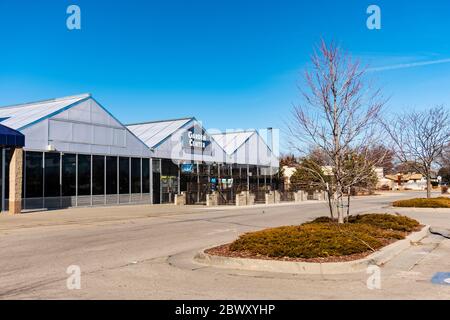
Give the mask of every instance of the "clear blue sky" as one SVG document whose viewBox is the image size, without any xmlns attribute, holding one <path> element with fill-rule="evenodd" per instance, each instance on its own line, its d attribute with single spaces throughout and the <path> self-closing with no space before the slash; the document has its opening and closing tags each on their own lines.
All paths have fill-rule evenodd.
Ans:
<svg viewBox="0 0 450 320">
<path fill-rule="evenodd" d="M 450 59 L 450 2 L 446 0 L 415 1 L 387 0 L 304 1 L 226 0 L 167 0 L 151 1 L 61 0 L 49 1 L 1 0 L 0 8 L 0 105 L 4 105 L 89 92 L 124 123 L 180 117 L 193 115 L 202 120 L 207 128 L 264 128 L 270 126 L 282 128 L 293 104 L 300 100 L 296 87 L 301 72 L 307 65 L 312 48 L 322 38 L 336 40 L 347 50 L 373 67 L 397 66 L 412 63 Z M 442 62 L 373 72 L 376 83 L 383 87 L 386 95 L 391 96 L 389 111 L 400 110 L 407 107 L 424 108 L 434 104 L 450 104 L 450 62 Z M 78 4 L 82 11 L 82 31 L 68 31 L 66 27 L 66 8 L 71 4 Z M 382 30 L 372 32 L 366 28 L 366 10 L 369 4 L 378 4 L 382 11 Z"/>
</svg>

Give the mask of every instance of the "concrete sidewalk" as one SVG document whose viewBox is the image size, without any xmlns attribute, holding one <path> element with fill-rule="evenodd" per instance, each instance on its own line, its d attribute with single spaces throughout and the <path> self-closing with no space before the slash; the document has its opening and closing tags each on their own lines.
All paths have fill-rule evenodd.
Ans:
<svg viewBox="0 0 450 320">
<path fill-rule="evenodd" d="M 138 219 L 143 219 L 155 217 L 172 216 L 205 213 L 229 212 L 230 214 L 242 212 L 246 212 L 258 210 L 264 212 L 265 210 L 288 207 L 308 207 L 320 205 L 324 208 L 324 215 L 328 214 L 326 201 L 310 200 L 298 203 L 288 202 L 284 202 L 270 205 L 258 204 L 251 206 L 226 206 L 208 207 L 200 205 L 176 206 L 171 204 L 157 205 L 125 205 L 105 207 L 94 207 L 72 208 L 49 211 L 35 211 L 13 216 L 5 214 L 0 214 L 0 231 L 15 230 L 20 229 L 40 227 L 59 226 L 70 226 L 85 225 L 118 223 L 122 221 L 130 221 Z M 424 193 L 412 192 L 396 192 L 385 192 L 372 196 L 360 196 L 352 198 L 352 203 L 360 203 L 364 202 L 377 204 L 379 203 L 384 204 L 385 211 L 398 212 L 405 214 L 412 213 L 412 218 L 417 210 L 412 208 L 393 208 L 389 206 L 393 200 L 420 196 Z M 441 221 L 438 215 L 435 220 L 430 218 L 431 222 L 450 229 L 450 221 Z M 439 209 L 427 209 L 431 212 L 439 212 Z M 427 221 L 427 224 L 434 225 Z M 433 214 L 429 216 L 432 218 Z"/>
</svg>

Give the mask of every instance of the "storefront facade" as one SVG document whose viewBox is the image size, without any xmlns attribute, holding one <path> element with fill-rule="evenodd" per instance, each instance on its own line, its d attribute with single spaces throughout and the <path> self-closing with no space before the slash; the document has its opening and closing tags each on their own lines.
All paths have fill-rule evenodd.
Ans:
<svg viewBox="0 0 450 320">
<path fill-rule="evenodd" d="M 23 134 L 25 138 L 23 157 L 22 192 L 22 206 L 23 210 L 138 203 L 172 203 L 176 193 L 187 192 L 191 203 L 203 203 L 207 193 L 216 189 L 223 190 L 223 194 L 232 199 L 232 193 L 244 188 L 269 182 L 277 170 L 276 156 L 270 155 L 272 163 L 244 163 L 228 152 L 216 140 L 213 135 L 209 135 L 195 118 L 183 119 L 125 126 L 88 94 L 21 105 L 0 108 L 0 123 Z M 2 212 L 9 209 L 9 187 L 10 165 L 14 148 L 4 145 L 2 149 L 1 159 L 2 175 Z M 266 175 L 269 166 L 272 174 Z"/>
</svg>

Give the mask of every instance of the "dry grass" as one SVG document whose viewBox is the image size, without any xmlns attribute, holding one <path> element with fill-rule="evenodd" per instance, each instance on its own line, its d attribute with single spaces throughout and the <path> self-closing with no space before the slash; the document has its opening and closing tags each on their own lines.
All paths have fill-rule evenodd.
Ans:
<svg viewBox="0 0 450 320">
<path fill-rule="evenodd" d="M 264 256 L 272 258 L 293 258 L 308 259 L 350 256 L 374 251 L 394 241 L 405 238 L 407 233 L 418 228 L 420 224 L 415 220 L 398 216 L 378 214 L 370 215 L 351 217 L 348 223 L 340 225 L 327 218 L 319 218 L 312 222 L 297 226 L 291 226 L 268 229 L 262 231 L 244 234 L 229 246 L 230 252 L 240 252 L 248 256 Z"/>
<path fill-rule="evenodd" d="M 404 207 L 427 208 L 450 208 L 450 198 L 448 197 L 440 197 L 438 198 L 429 198 L 431 199 L 423 198 L 419 198 L 406 200 L 402 200 L 394 202 L 393 205 L 395 207 Z"/>
</svg>

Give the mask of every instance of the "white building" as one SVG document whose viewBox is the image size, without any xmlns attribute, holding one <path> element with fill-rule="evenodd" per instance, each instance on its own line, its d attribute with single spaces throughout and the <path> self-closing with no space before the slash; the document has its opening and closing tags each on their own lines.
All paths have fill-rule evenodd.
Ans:
<svg viewBox="0 0 450 320">
<path fill-rule="evenodd" d="M 132 203 L 164 203 L 173 201 L 174 195 L 183 191 L 190 194 L 191 203 L 203 202 L 207 193 L 216 190 L 224 193 L 267 186 L 278 169 L 278 159 L 257 132 L 241 132 L 231 136 L 227 134 L 209 134 L 198 120 L 194 118 L 149 122 L 125 126 L 90 95 L 82 95 L 5 107 L 0 108 L 0 124 L 25 136 L 23 159 L 23 172 L 20 166 L 21 146 L 8 143 L 2 145 L 1 170 L 2 210 L 8 209 L 8 200 L 18 202 L 18 191 L 21 199 L 20 203 L 24 209 L 51 208 Z M 19 191 L 16 183 L 10 188 L 10 177 L 21 180 L 24 192 Z M 10 173 L 10 167 L 15 169 Z"/>
</svg>

